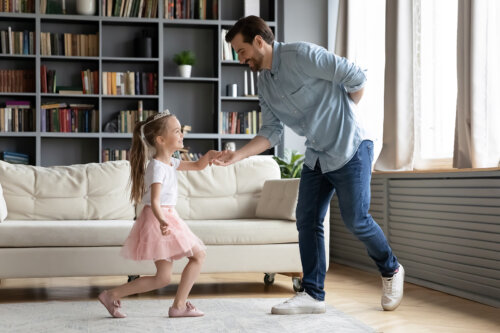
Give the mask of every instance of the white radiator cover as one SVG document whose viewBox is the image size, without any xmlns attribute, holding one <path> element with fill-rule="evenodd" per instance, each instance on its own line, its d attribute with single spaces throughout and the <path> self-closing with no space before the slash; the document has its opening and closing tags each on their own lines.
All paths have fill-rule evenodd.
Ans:
<svg viewBox="0 0 500 333">
<path fill-rule="evenodd" d="M 406 273 L 406 281 L 497 307 L 500 307 L 500 170 L 486 171 L 423 173 L 382 173 L 373 175 L 371 185 L 372 196 L 370 213 L 385 233 L 394 252 L 400 262 L 404 265 Z M 341 218 L 337 197 L 333 198 L 331 206 L 331 228 L 330 251 L 331 261 L 367 270 L 376 271 L 376 266 L 368 256 L 363 244 L 346 229 Z"/>
</svg>

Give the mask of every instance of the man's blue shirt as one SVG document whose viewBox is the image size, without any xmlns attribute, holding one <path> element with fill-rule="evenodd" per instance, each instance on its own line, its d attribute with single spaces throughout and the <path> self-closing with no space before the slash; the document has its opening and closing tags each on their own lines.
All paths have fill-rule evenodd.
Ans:
<svg viewBox="0 0 500 333">
<path fill-rule="evenodd" d="M 299 135 L 306 137 L 306 151 L 305 164 L 313 170 L 318 159 L 323 173 L 339 169 L 349 161 L 357 150 L 361 142 L 366 139 L 364 130 L 360 126 L 355 114 L 356 106 L 347 93 L 359 91 L 366 82 L 365 72 L 347 59 L 338 56 L 317 45 L 302 42 L 294 43 L 286 43 L 273 42 L 272 69 L 261 71 L 258 82 L 258 90 L 263 124 L 257 135 L 267 138 L 273 147 L 279 142 L 283 132 L 283 123 Z"/>
</svg>

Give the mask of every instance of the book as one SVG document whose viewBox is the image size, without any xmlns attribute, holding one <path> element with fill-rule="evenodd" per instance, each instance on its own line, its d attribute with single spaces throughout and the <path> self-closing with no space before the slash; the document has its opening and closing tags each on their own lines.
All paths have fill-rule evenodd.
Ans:
<svg viewBox="0 0 500 333">
<path fill-rule="evenodd" d="M 41 105 L 41 109 L 49 109 L 60 108 L 64 108 L 68 106 L 67 103 L 58 103 L 55 102 L 51 103 L 46 103 Z"/>
<path fill-rule="evenodd" d="M 6 101 L 5 104 L 6 107 L 26 108 L 30 108 L 31 103 L 28 101 Z"/>
<path fill-rule="evenodd" d="M 29 156 L 26 154 L 14 152 L 9 152 L 5 151 L 1 153 L 2 160 L 14 164 L 28 164 L 29 162 Z"/>
</svg>

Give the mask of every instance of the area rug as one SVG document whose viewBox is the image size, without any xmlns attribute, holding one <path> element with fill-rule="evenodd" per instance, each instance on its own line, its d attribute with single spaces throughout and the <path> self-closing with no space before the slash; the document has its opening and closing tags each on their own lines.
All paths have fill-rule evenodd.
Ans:
<svg viewBox="0 0 500 333">
<path fill-rule="evenodd" d="M 187 332 L 191 333 L 220 332 L 249 332 L 253 333 L 290 332 L 312 333 L 317 332 L 375 332 L 371 328 L 351 317 L 328 305 L 326 314 L 284 316 L 270 314 L 271 307 L 285 299 L 255 298 L 218 298 L 214 299 L 191 299 L 192 303 L 205 312 L 205 316 L 197 318 L 168 318 L 167 313 L 172 300 L 168 299 L 148 300 L 137 300 L 127 299 L 122 302 L 123 310 L 129 316 L 124 319 L 115 319 L 110 317 L 104 307 L 97 301 L 74 301 L 68 302 L 58 301 L 31 303 L 20 303 L 0 304 L 0 332 L 7 332 L 170 332 Z"/>
</svg>

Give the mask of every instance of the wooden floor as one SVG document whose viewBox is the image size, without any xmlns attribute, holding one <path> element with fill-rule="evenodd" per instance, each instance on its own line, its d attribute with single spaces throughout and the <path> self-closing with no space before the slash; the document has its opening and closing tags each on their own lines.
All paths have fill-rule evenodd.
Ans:
<svg viewBox="0 0 500 333">
<path fill-rule="evenodd" d="M 500 332 L 500 309 L 484 305 L 408 283 L 405 286 L 405 297 L 399 308 L 392 312 L 383 312 L 380 306 L 381 280 L 378 275 L 336 264 L 332 264 L 326 278 L 326 299 L 327 303 L 367 324 L 379 332 Z M 87 277 L 81 278 L 8 279 L 0 282 L 0 303 L 25 302 L 57 300 L 95 300 L 98 293 L 104 289 L 126 282 L 125 277 Z M 193 289 L 191 298 L 228 297 L 289 297 L 293 295 L 291 278 L 277 275 L 274 285 L 267 287 L 263 285 L 263 274 L 251 273 L 249 274 L 202 274 Z M 179 277 L 174 275 L 172 285 L 161 290 L 129 297 L 133 299 L 161 298 L 173 299 Z"/>
</svg>

